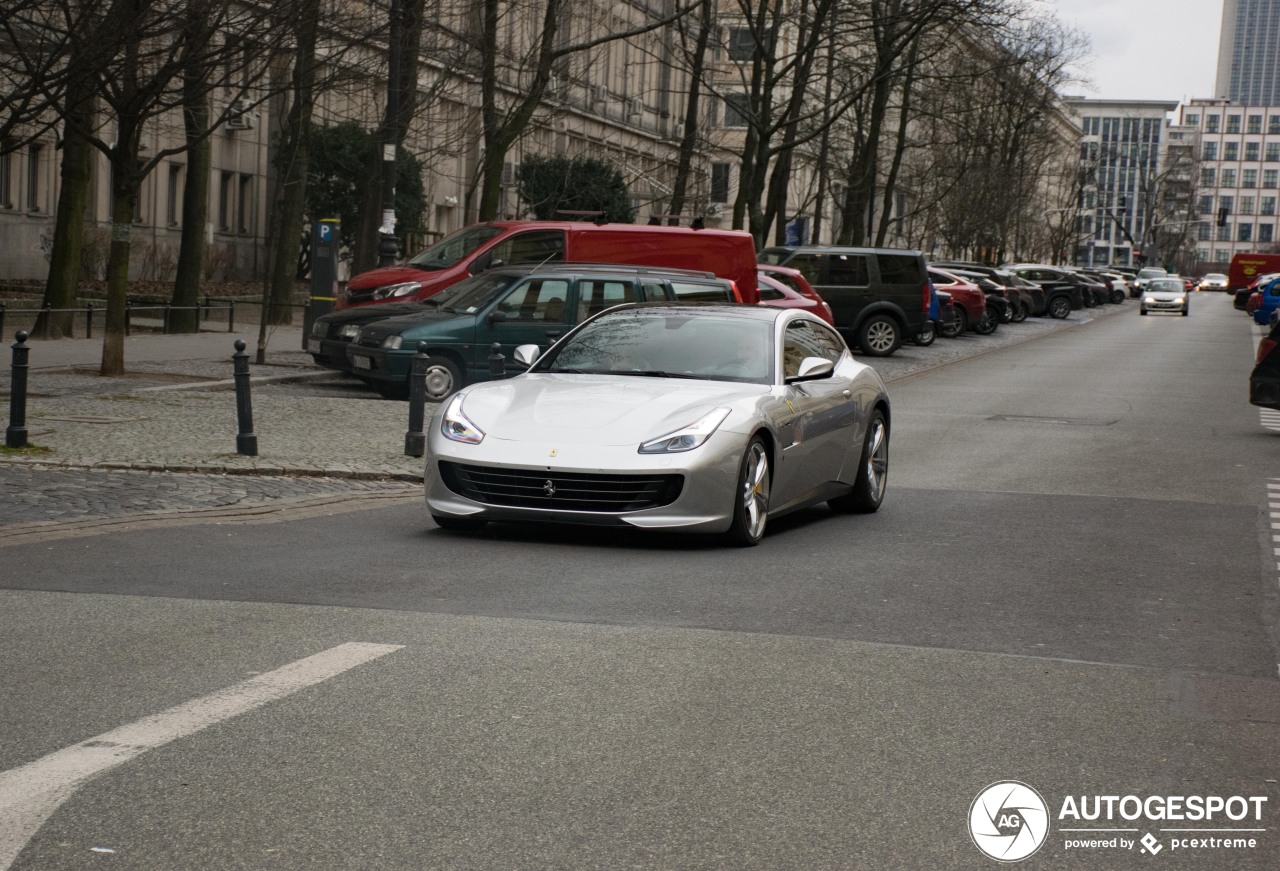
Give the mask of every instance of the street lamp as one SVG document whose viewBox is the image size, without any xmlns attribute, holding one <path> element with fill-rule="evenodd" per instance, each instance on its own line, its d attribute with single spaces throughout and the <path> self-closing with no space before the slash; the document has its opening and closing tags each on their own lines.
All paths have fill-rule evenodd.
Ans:
<svg viewBox="0 0 1280 871">
<path fill-rule="evenodd" d="M 391 0 L 388 40 L 388 93 L 382 141 L 382 175 L 383 201 L 382 222 L 379 228 L 379 266 L 392 266 L 399 255 L 395 234 L 396 215 L 395 204 L 396 153 L 399 139 L 398 128 L 399 95 L 401 56 L 402 0 Z"/>
</svg>

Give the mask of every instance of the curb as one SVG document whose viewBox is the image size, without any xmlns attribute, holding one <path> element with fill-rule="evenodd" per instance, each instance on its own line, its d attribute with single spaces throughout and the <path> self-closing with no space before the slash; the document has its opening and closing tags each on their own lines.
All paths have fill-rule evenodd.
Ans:
<svg viewBox="0 0 1280 871">
<path fill-rule="evenodd" d="M 326 467 L 271 466 L 253 467 L 190 463 L 157 463 L 105 461 L 100 462 L 52 461 L 45 459 L 13 457 L 0 457 L 0 465 L 13 465 L 56 470 L 80 469 L 93 470 L 178 473 L 189 474 L 276 477 L 301 477 L 375 481 L 397 481 L 422 484 L 423 474 L 391 471 L 356 470 L 348 468 Z"/>
</svg>

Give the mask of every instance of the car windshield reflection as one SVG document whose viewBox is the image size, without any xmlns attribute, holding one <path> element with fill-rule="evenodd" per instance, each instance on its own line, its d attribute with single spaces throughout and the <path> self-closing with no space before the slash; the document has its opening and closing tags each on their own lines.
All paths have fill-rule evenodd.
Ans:
<svg viewBox="0 0 1280 871">
<path fill-rule="evenodd" d="M 772 323 L 755 319 L 631 311 L 607 316 L 590 323 L 536 365 L 533 370 L 551 373 L 594 374 L 653 377 L 689 378 L 763 384 L 772 383 Z"/>
</svg>

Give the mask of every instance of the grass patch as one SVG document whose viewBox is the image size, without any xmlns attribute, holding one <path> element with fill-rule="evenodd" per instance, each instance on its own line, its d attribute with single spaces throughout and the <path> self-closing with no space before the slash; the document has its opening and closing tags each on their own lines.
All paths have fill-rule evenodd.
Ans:
<svg viewBox="0 0 1280 871">
<path fill-rule="evenodd" d="M 23 447 L 16 448 L 5 445 L 0 447 L 0 456 L 27 456 L 53 454 L 53 450 L 49 447 L 33 444 L 29 444 Z"/>
</svg>

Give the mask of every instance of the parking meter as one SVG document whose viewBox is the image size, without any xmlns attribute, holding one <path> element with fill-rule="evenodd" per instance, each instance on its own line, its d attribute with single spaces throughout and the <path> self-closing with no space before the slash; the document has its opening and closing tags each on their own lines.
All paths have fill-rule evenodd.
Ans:
<svg viewBox="0 0 1280 871">
<path fill-rule="evenodd" d="M 311 244 L 311 293 L 308 306 L 305 313 L 302 343 L 305 351 L 312 327 L 317 318 L 333 310 L 338 291 L 340 232 L 340 220 L 336 218 L 318 220 L 313 226 Z"/>
</svg>

